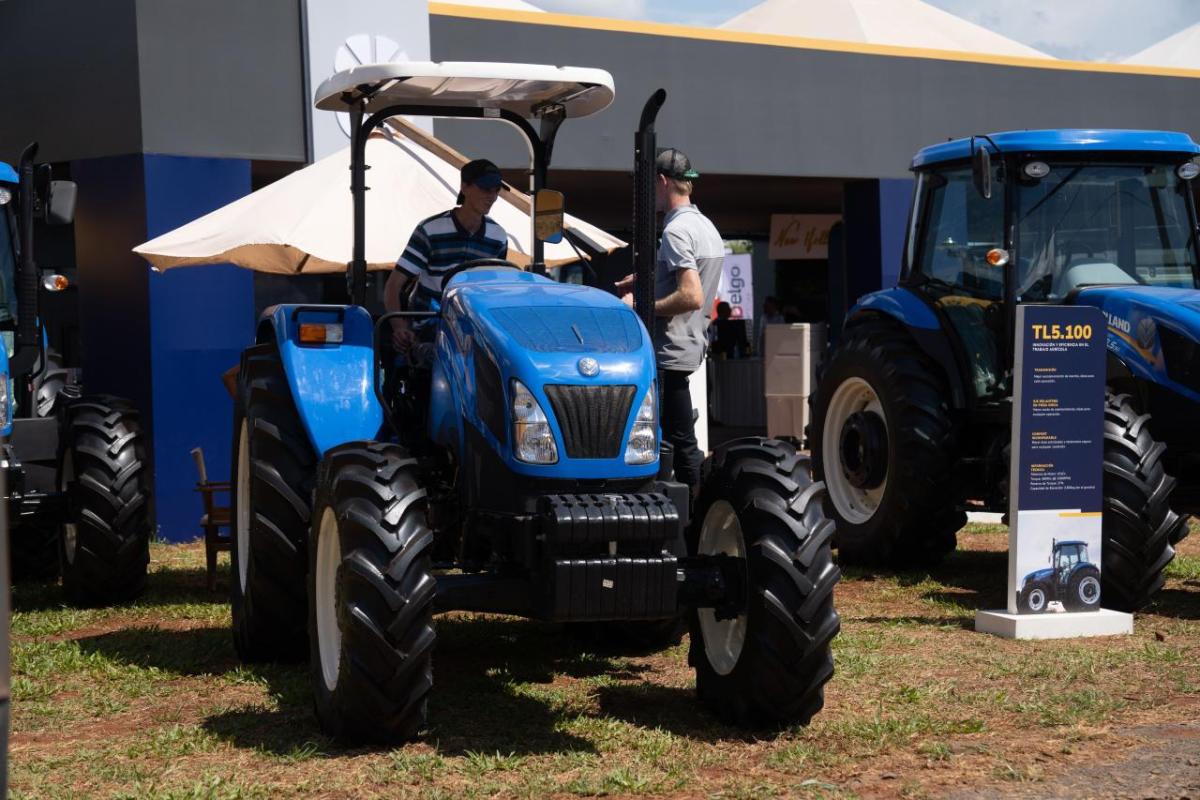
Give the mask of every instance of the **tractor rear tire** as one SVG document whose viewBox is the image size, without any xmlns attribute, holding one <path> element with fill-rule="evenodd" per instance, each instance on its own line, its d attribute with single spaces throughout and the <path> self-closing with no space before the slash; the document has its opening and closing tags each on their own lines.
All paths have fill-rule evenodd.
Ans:
<svg viewBox="0 0 1200 800">
<path fill-rule="evenodd" d="M 147 508 L 151 494 L 145 438 L 141 432 L 138 411 L 126 400 L 109 396 L 98 396 L 72 401 L 65 410 L 58 483 L 68 498 L 68 514 L 59 531 L 60 553 L 63 588 L 69 602 L 83 606 L 99 606 L 129 601 L 139 596 L 145 589 L 149 559 L 150 522 Z"/>
<path fill-rule="evenodd" d="M 1100 570 L 1093 566 L 1087 566 L 1079 569 L 1071 576 L 1068 582 L 1064 605 L 1067 611 L 1090 611 L 1099 610 L 1101 598 Z"/>
<path fill-rule="evenodd" d="M 398 742 L 414 738 L 426 722 L 428 695 L 432 686 L 432 654 L 436 637 L 432 619 L 436 585 L 431 569 L 433 535 L 426 522 L 427 497 L 418 480 L 415 460 L 399 445 L 357 441 L 332 449 L 320 464 L 314 521 L 309 543 L 309 619 L 310 665 L 317 715 L 324 731 L 342 741 Z"/>
<path fill-rule="evenodd" d="M 724 554 L 740 559 L 744 565 L 744 602 L 738 615 L 720 619 L 714 609 L 694 609 L 690 615 L 691 638 L 689 661 L 696 670 L 697 696 L 724 722 L 749 727 L 772 727 L 807 723 L 824 705 L 823 687 L 833 674 L 831 643 L 841 626 L 833 602 L 833 590 L 841 575 L 830 554 L 834 525 L 822 512 L 823 485 L 810 479 L 810 461 L 787 442 L 749 437 L 720 446 L 704 465 L 696 516 L 689 537 L 689 553 L 700 556 Z"/>
<path fill-rule="evenodd" d="M 232 487 L 231 603 L 235 648 L 244 662 L 299 661 L 306 655 L 306 604 L 307 541 L 316 458 L 295 406 L 277 349 L 273 343 L 250 347 L 242 354 L 234 419 Z"/>
<path fill-rule="evenodd" d="M 1149 414 L 1138 414 L 1127 395 L 1106 393 L 1104 421 L 1104 488 L 1102 563 L 1102 605 L 1106 608 L 1131 612 L 1141 609 L 1154 600 L 1165 582 L 1165 570 L 1175 556 L 1173 545 L 1187 535 L 1187 518 L 1172 511 L 1169 504 L 1176 481 L 1164 470 L 1163 457 L 1166 446 L 1154 440 L 1149 429 Z"/>
<path fill-rule="evenodd" d="M 829 356 L 812 402 L 813 416 L 810 440 L 816 479 L 826 483 L 826 512 L 835 522 L 839 562 L 896 567 L 933 565 L 956 548 L 956 533 L 966 522 L 954 476 L 956 456 L 955 428 L 947 405 L 948 389 L 941 371 L 898 324 L 873 318 L 851 326 Z"/>
<path fill-rule="evenodd" d="M 39 418 L 53 417 L 57 413 L 63 402 L 69 399 L 64 390 L 71 385 L 71 371 L 62 367 L 62 358 L 58 353 L 49 350 L 45 353 L 46 363 L 45 368 L 35 379 L 33 388 L 34 404 L 32 416 Z"/>
</svg>

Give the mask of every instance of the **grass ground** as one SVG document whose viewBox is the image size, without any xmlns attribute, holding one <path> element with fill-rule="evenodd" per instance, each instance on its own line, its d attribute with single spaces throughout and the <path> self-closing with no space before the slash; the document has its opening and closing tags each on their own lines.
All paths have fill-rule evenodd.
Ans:
<svg viewBox="0 0 1200 800">
<path fill-rule="evenodd" d="M 836 595 L 844 629 L 834 644 L 837 673 L 828 688 L 826 708 L 808 728 L 753 736 L 717 723 L 695 704 L 685 644 L 659 653 L 633 655 L 608 652 L 565 635 L 559 627 L 505 618 L 465 615 L 440 618 L 430 728 L 419 742 L 397 749 L 346 749 L 321 736 L 311 711 L 306 666 L 240 666 L 233 652 L 225 596 L 205 591 L 201 545 L 154 545 L 150 591 L 137 605 L 97 611 L 64 608 L 55 586 L 21 585 L 14 595 L 12 794 L 16 798 L 545 797 L 644 795 L 732 798 L 882 796 L 934 796 L 970 787 L 1029 789 L 1052 773 L 1095 759 L 1114 759 L 1136 744 L 1136 726 L 1194 720 L 1200 707 L 1200 534 L 1185 540 L 1159 603 L 1138 619 L 1133 637 L 1031 643 L 999 640 L 972 632 L 974 610 L 1004 604 L 1006 530 L 975 525 L 960 535 L 960 551 L 931 573 L 847 574 Z"/>
</svg>

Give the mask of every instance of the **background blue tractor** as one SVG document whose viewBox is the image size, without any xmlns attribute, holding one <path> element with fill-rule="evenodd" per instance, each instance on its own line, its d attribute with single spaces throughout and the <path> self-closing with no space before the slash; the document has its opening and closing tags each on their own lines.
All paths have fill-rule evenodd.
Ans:
<svg viewBox="0 0 1200 800">
<path fill-rule="evenodd" d="M 234 431 L 233 629 L 238 652 L 247 661 L 308 656 L 321 726 L 339 738 L 381 740 L 409 739 L 423 726 L 432 678 L 436 610 L 487 611 L 669 636 L 681 612 L 690 608 L 698 694 L 715 712 L 738 724 L 804 723 L 823 705 L 823 686 L 833 672 L 829 645 L 839 626 L 831 595 L 839 574 L 830 557 L 831 527 L 805 460 L 786 443 L 757 439 L 733 442 L 709 460 L 693 523 L 688 487 L 670 480 L 670 460 L 661 458 L 654 350 L 643 321 L 606 291 L 554 282 L 542 275 L 542 242 L 562 233 L 561 206 L 542 193 L 553 140 L 562 120 L 601 111 L 613 100 L 611 76 L 599 70 L 512 64 L 371 64 L 333 76 L 317 91 L 317 106 L 350 113 L 355 234 L 348 306 L 279 306 L 266 312 L 240 364 Z M 537 213 L 531 270 L 496 261 L 463 263 L 446 276 L 439 310 L 398 312 L 431 326 L 436 336 L 400 371 L 388 346 L 392 313 L 373 320 L 364 304 L 366 142 L 373 128 L 399 114 L 500 119 L 519 129 L 530 147 L 535 210 L 557 205 L 559 215 Z M 652 297 L 654 119 L 665 94 L 648 103 L 638 136 L 637 209 L 651 224 L 638 238 L 638 296 Z"/>
<path fill-rule="evenodd" d="M 1186 522 L 1169 505 L 1176 482 L 1167 467 L 1196 481 L 1190 458 L 1198 451 L 1200 428 L 1193 423 L 1200 400 L 1200 273 L 1192 181 L 1200 170 L 1194 160 L 1200 147 L 1184 134 L 1109 130 L 1057 130 L 1002 133 L 957 140 L 923 149 L 911 163 L 917 179 L 899 286 L 864 296 L 849 313 L 839 339 L 828 355 L 815 399 L 811 443 L 818 476 L 828 484 L 827 508 L 837 522 L 840 559 L 893 565 L 934 562 L 953 549 L 967 508 L 1007 512 L 1015 307 L 1021 303 L 1083 304 L 1101 308 L 1108 321 L 1108 384 L 1104 420 L 1103 596 L 1106 607 L 1131 611 L 1148 604 L 1159 590 L 1175 544 L 1187 533 Z"/>
<path fill-rule="evenodd" d="M 1016 608 L 1020 614 L 1041 614 L 1049 610 L 1050 602 L 1057 602 L 1071 612 L 1086 612 L 1100 607 L 1100 569 L 1087 559 L 1087 541 L 1062 542 L 1051 540 L 1049 568 L 1028 573 L 1016 589 Z"/>
<path fill-rule="evenodd" d="M 1100 609 L 1101 584 L 1099 567 L 1089 561 L 1087 543 L 1082 541 L 1052 541 L 1052 550 L 1049 560 L 1051 567 L 1028 573 L 1017 586 L 1017 606 L 1019 613 L 1043 613 L 1047 611 L 1051 602 L 1058 602 L 1068 611 L 1088 611 Z"/>
<path fill-rule="evenodd" d="M 50 180 L 50 165 L 35 165 L 36 145 L 27 147 L 16 170 L 0 162 L 0 339 L 0 434 L 4 437 L 2 462 L 14 578 L 51 578 L 61 570 L 64 592 L 73 603 L 88 605 L 112 603 L 137 597 L 145 587 L 149 550 L 150 525 L 147 450 L 136 410 L 128 401 L 110 396 L 82 397 L 77 371 L 63 369 L 49 347 L 38 313 L 42 292 L 62 290 L 69 283 L 63 276 L 40 271 L 34 259 L 34 220 L 65 225 L 73 220 L 75 184 Z"/>
</svg>

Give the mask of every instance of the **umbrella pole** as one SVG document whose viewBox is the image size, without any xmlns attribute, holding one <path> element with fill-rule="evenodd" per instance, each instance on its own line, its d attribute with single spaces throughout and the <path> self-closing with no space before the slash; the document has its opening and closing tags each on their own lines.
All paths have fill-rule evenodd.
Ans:
<svg viewBox="0 0 1200 800">
<path fill-rule="evenodd" d="M 353 244 L 352 259 L 347 275 L 347 288 L 351 305 L 361 306 L 365 304 L 366 260 L 365 255 L 365 193 L 367 189 L 365 182 L 365 146 L 370 132 L 363 126 L 363 105 L 360 101 L 350 110 L 351 150 L 351 189 L 353 201 Z"/>
</svg>

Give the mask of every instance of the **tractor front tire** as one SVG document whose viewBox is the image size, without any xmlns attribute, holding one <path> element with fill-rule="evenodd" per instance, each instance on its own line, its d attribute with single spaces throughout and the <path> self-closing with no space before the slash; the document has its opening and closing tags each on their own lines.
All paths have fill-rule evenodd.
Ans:
<svg viewBox="0 0 1200 800">
<path fill-rule="evenodd" d="M 239 372 L 233 443 L 232 495 L 231 600 L 234 642 L 239 657 L 245 662 L 298 661 L 305 657 L 307 542 L 316 459 L 297 411 L 275 344 L 255 345 L 244 352 Z"/>
<path fill-rule="evenodd" d="M 109 396 L 98 396 L 72 401 L 64 411 L 58 484 L 67 499 L 68 510 L 65 521 L 61 524 L 58 539 L 64 593 L 69 602 L 83 606 L 95 606 L 126 602 L 139 596 L 145 589 L 149 559 L 150 522 L 148 512 L 150 478 L 145 439 L 140 429 L 139 412 L 126 400 Z"/>
<path fill-rule="evenodd" d="M 697 557 L 729 555 L 742 563 L 744 591 L 740 609 L 694 609 L 690 615 L 691 638 L 689 661 L 695 669 L 698 698 L 725 722 L 748 727 L 772 727 L 808 723 L 824 704 L 823 688 L 834 672 L 830 645 L 841 625 L 833 603 L 833 590 L 841 575 L 830 554 L 833 524 L 822 512 L 823 486 L 809 477 L 810 462 L 790 444 L 776 440 L 749 437 L 720 446 L 704 465 L 697 511 L 689 537 L 689 552 Z"/>
<path fill-rule="evenodd" d="M 954 477 L 956 453 L 954 429 L 947 403 L 948 391 L 940 368 L 924 355 L 904 329 L 890 321 L 872 319 L 850 326 L 829 357 L 812 403 L 813 413 L 810 442 L 817 478 L 826 484 L 826 510 L 837 526 L 835 541 L 841 563 L 871 564 L 889 567 L 926 566 L 936 563 L 956 548 L 956 532 L 966 523 Z"/>
<path fill-rule="evenodd" d="M 435 590 L 431 561 L 433 535 L 426 522 L 426 494 L 417 480 L 416 462 L 400 445 L 358 442 L 333 448 L 320 464 L 314 521 L 309 543 L 309 617 L 310 665 L 317 715 L 324 731 L 342 741 L 399 742 L 415 738 L 427 719 L 427 696 L 432 688 L 432 654 L 436 637 L 432 619 Z"/>
<path fill-rule="evenodd" d="M 1168 501 L 1177 481 L 1166 473 L 1162 457 L 1167 446 L 1154 440 L 1149 429 L 1149 414 L 1138 414 L 1127 395 L 1108 392 L 1106 396 L 1104 418 L 1104 489 L 1102 563 L 1102 603 L 1105 608 L 1131 612 L 1141 609 L 1153 601 L 1163 586 L 1167 567 L 1174 557 L 1173 545 L 1187 535 L 1187 518 L 1172 511 Z"/>
<path fill-rule="evenodd" d="M 1049 602 L 1052 595 L 1047 586 L 1042 583 L 1033 583 L 1023 588 L 1018 597 L 1018 613 L 1027 614 L 1040 614 L 1047 612 Z"/>
</svg>

